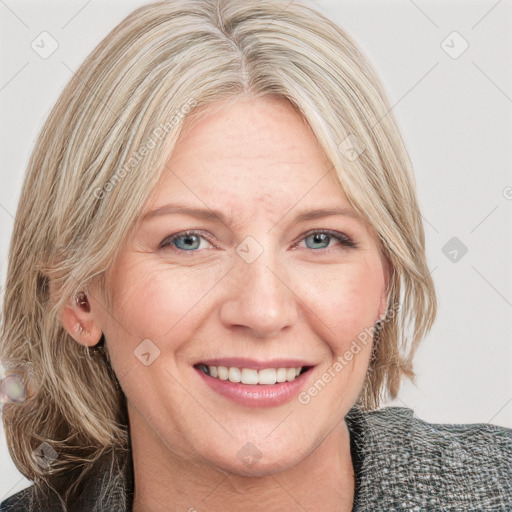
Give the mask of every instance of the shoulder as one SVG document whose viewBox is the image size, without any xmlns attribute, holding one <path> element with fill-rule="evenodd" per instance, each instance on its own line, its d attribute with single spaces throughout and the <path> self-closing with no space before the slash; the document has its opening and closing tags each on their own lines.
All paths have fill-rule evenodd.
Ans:
<svg viewBox="0 0 512 512">
<path fill-rule="evenodd" d="M 131 451 L 110 452 L 97 461 L 94 470 L 79 486 L 77 490 L 68 496 L 64 489 L 69 488 L 75 477 L 75 473 L 63 475 L 59 486 L 62 495 L 66 495 L 67 507 L 64 501 L 54 489 L 45 484 L 43 488 L 33 485 L 17 493 L 0 503 L 0 512 L 61 512 L 67 510 L 74 512 L 98 512 L 102 511 L 117 512 L 126 512 L 132 508 L 133 490 L 133 472 Z"/>
<path fill-rule="evenodd" d="M 8 498 L 0 503 L 0 512 L 19 512 L 26 511 L 31 509 L 32 497 L 32 490 L 33 486 L 30 487 L 19 492 Z"/>
<path fill-rule="evenodd" d="M 36 486 L 33 485 L 20 491 L 0 503 L 0 512 L 43 512 L 43 510 L 54 512 L 55 511 L 61 511 L 62 509 L 60 502 L 56 496 L 48 500 L 43 507 L 40 501 L 37 497 Z"/>
<path fill-rule="evenodd" d="M 382 510 L 383 502 L 398 510 L 425 509 L 448 510 L 503 510 L 512 508 L 512 429 L 488 424 L 436 424 L 421 420 L 409 408 L 389 407 L 366 413 L 354 407 L 347 416 L 347 424 L 351 432 L 351 437 L 360 459 L 360 469 L 359 490 L 372 510 Z"/>
</svg>

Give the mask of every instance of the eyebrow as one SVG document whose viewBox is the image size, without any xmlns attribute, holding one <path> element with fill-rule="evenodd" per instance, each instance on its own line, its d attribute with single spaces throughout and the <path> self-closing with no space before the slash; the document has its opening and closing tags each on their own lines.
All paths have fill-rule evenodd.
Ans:
<svg viewBox="0 0 512 512">
<path fill-rule="evenodd" d="M 146 213 L 141 220 L 144 222 L 157 217 L 166 215 L 179 214 L 187 215 L 206 220 L 219 220 L 224 224 L 230 226 L 232 223 L 232 218 L 226 215 L 222 212 L 218 210 L 205 208 L 188 207 L 183 205 L 175 204 L 167 204 Z M 346 216 L 357 220 L 361 220 L 360 216 L 350 208 L 334 206 L 332 207 L 322 208 L 302 211 L 294 217 L 294 222 L 302 222 L 330 216 Z"/>
</svg>

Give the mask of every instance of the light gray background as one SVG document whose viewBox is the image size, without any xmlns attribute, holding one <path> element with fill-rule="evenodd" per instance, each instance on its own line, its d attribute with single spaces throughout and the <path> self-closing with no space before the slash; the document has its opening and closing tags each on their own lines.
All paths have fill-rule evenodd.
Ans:
<svg viewBox="0 0 512 512">
<path fill-rule="evenodd" d="M 511 124 L 512 100 L 511 56 L 512 0 L 394 0 L 321 0 L 316 6 L 352 34 L 370 59 L 384 83 L 415 168 L 419 198 L 425 222 L 428 260 L 441 305 L 435 326 L 419 350 L 416 360 L 417 385 L 405 384 L 393 405 L 412 407 L 420 418 L 435 422 L 465 423 L 488 422 L 512 427 L 512 385 L 511 364 L 512 292 L 511 267 L 512 223 Z M 36 136 L 62 88 L 82 61 L 111 28 L 143 2 L 102 0 L 30 1 L 0 0 L 0 149 L 0 284 L 4 283 L 7 251 L 22 178 Z M 0 501 L 30 484 L 15 468 L 7 452 L 3 430 L 0 436 Z M 60 47 L 48 58 L 43 60 L 30 46 L 44 30 L 51 34 Z M 455 236 L 468 248 L 468 253 L 454 263 L 441 250 Z M 456 30 L 470 46 L 458 59 L 448 55 L 441 45 L 443 40 L 452 54 L 462 49 L 461 40 L 449 35 Z"/>
</svg>

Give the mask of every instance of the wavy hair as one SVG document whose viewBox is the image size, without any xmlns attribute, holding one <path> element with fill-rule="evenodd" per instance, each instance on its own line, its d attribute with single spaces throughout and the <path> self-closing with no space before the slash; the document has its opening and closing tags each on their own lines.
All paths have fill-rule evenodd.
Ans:
<svg viewBox="0 0 512 512">
<path fill-rule="evenodd" d="M 128 16 L 98 44 L 66 86 L 40 132 L 26 171 L 11 242 L 2 315 L 0 356 L 8 372 L 23 369 L 30 396 L 22 403 L 5 404 L 2 415 L 10 453 L 19 471 L 42 489 L 44 483 L 60 493 L 64 505 L 71 502 L 82 484 L 92 478 L 94 466 L 105 453 L 129 453 L 129 437 L 125 398 L 108 358 L 108 339 L 91 349 L 77 343 L 59 323 L 59 310 L 92 282 L 98 279 L 108 300 L 105 277 L 116 258 L 119 248 L 136 224 L 161 175 L 185 119 L 206 113 L 214 102 L 238 96 L 259 97 L 273 95 L 287 99 L 311 127 L 327 155 L 353 208 L 374 228 L 391 269 L 388 308 L 394 312 L 377 326 L 372 358 L 358 404 L 367 409 L 377 408 L 385 396 L 396 396 L 403 376 L 413 377 L 412 358 L 416 347 L 432 326 L 437 306 L 434 286 L 426 263 L 423 227 L 416 195 L 412 166 L 384 90 L 370 63 L 347 33 L 305 2 L 282 0 L 168 0 L 145 5 Z M 58 453 L 49 470 L 38 464 L 33 451 L 44 442 Z M 58 479 L 75 471 L 78 477 L 59 486 Z"/>
</svg>

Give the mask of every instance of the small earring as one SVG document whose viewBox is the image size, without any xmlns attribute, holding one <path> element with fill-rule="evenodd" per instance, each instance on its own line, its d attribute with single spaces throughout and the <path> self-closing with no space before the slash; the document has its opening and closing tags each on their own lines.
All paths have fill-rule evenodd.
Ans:
<svg viewBox="0 0 512 512">
<path fill-rule="evenodd" d="M 87 297 L 85 293 L 81 291 L 82 292 L 79 292 L 75 299 L 76 303 L 80 308 L 86 312 L 90 312 L 90 306 Z"/>
</svg>

